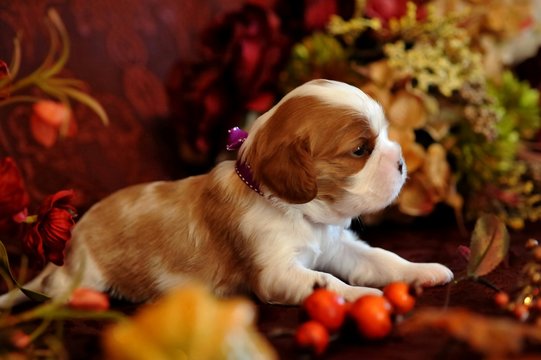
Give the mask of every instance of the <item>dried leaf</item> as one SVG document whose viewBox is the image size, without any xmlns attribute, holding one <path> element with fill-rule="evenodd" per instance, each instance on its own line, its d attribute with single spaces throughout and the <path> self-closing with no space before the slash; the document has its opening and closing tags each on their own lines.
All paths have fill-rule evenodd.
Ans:
<svg viewBox="0 0 541 360">
<path fill-rule="evenodd" d="M 509 248 L 509 235 L 504 222 L 500 220 L 497 216 L 488 214 L 480 217 L 475 226 L 470 243 L 471 255 L 467 270 L 469 276 L 477 277 L 486 275 L 496 268 L 499 264 L 506 256 Z"/>
<path fill-rule="evenodd" d="M 537 326 L 522 323 L 506 318 L 487 317 L 462 308 L 449 309 L 445 311 L 435 308 L 427 308 L 418 311 L 411 317 L 398 326 L 398 331 L 403 335 L 414 333 L 421 331 L 438 329 L 446 331 L 449 335 L 468 344 L 474 350 L 484 355 L 488 358 L 507 358 L 511 355 L 521 353 L 526 342 L 532 342 L 541 343 L 541 332 Z"/>
</svg>

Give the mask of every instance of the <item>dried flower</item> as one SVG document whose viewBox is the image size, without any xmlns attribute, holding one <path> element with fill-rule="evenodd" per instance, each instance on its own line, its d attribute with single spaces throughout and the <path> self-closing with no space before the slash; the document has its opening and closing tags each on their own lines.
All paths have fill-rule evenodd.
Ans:
<svg viewBox="0 0 541 360">
<path fill-rule="evenodd" d="M 71 237 L 71 229 L 75 222 L 74 217 L 76 214 L 76 210 L 70 203 L 75 194 L 73 190 L 63 190 L 45 199 L 38 213 L 37 221 L 27 232 L 23 241 L 26 251 L 41 262 L 49 261 L 59 266 L 63 265 L 64 261 L 64 253 L 66 245 Z"/>
</svg>

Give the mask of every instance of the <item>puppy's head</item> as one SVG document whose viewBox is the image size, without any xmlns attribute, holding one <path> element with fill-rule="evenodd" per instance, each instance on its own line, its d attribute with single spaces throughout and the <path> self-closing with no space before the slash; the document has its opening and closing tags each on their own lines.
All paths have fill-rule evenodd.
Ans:
<svg viewBox="0 0 541 360">
<path fill-rule="evenodd" d="M 390 204 L 398 194 L 405 180 L 406 170 L 399 145 L 388 139 L 386 120 L 380 105 L 360 90 L 344 83 L 326 80 L 314 80 L 298 87 L 284 97 L 277 105 L 257 119 L 247 140 L 241 148 L 241 160 L 251 165 L 254 177 L 262 186 L 265 192 L 292 204 L 317 203 L 347 218 L 379 210 Z"/>
</svg>

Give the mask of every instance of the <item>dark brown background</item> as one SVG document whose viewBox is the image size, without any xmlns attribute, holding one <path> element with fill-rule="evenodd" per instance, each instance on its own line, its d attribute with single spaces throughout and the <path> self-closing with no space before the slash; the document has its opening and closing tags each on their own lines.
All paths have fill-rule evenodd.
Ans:
<svg viewBox="0 0 541 360">
<path fill-rule="evenodd" d="M 80 79 L 88 84 L 89 91 L 105 108 L 110 118 L 110 126 L 104 126 L 93 112 L 84 106 L 74 103 L 78 133 L 76 137 L 64 139 L 50 149 L 45 149 L 32 138 L 28 126 L 31 108 L 26 104 L 0 109 L 0 157 L 13 156 L 23 173 L 32 200 L 39 201 L 45 196 L 65 188 L 74 188 L 78 194 L 77 206 L 83 210 L 112 191 L 130 184 L 159 179 L 177 178 L 185 174 L 176 156 L 175 139 L 170 130 L 167 120 L 169 106 L 165 86 L 168 74 L 176 60 L 193 61 L 199 57 L 197 42 L 201 31 L 214 18 L 241 5 L 241 1 L 155 0 L 134 1 L 126 0 L 73 0 L 69 1 L 55 0 L 11 1 L 0 1 L 0 58 L 9 63 L 12 55 L 12 39 L 18 32 L 22 40 L 22 76 L 41 65 L 49 46 L 48 32 L 44 20 L 48 8 L 53 7 L 58 10 L 71 38 L 71 56 L 62 74 Z"/>
</svg>

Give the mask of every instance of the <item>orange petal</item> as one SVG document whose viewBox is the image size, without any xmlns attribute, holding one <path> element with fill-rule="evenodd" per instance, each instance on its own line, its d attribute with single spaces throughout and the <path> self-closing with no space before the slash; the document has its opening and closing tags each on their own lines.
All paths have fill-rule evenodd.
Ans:
<svg viewBox="0 0 541 360">
<path fill-rule="evenodd" d="M 398 206 L 400 211 L 405 214 L 413 216 L 422 216 L 430 214 L 433 211 L 435 204 L 429 190 L 419 179 L 414 177 L 409 180 L 404 187 L 398 199 Z"/>
<path fill-rule="evenodd" d="M 377 84 L 384 87 L 390 88 L 393 82 L 393 70 L 389 65 L 387 60 L 380 60 L 382 61 L 371 62 L 367 67 L 367 71 L 368 75 L 371 79 L 373 81 Z"/>
<path fill-rule="evenodd" d="M 57 127 L 48 124 L 42 121 L 36 116 L 32 116 L 30 120 L 30 127 L 31 133 L 34 139 L 40 144 L 47 148 L 51 148 L 56 142 L 58 137 L 58 131 Z"/>
<path fill-rule="evenodd" d="M 423 170 L 431 184 L 440 196 L 445 197 L 449 192 L 449 181 L 451 173 L 449 165 L 446 158 L 446 150 L 440 143 L 434 143 L 429 146 L 427 150 L 427 157 Z"/>
<path fill-rule="evenodd" d="M 403 156 L 407 166 L 408 172 L 410 174 L 422 167 L 425 162 L 426 157 L 426 153 L 424 149 L 420 144 L 416 143 L 412 143 L 403 147 Z"/>
<path fill-rule="evenodd" d="M 42 121 L 50 126 L 58 128 L 63 124 L 67 123 L 71 117 L 71 111 L 66 105 L 62 103 L 49 100 L 42 100 L 37 102 L 33 106 L 33 111 L 36 116 L 36 120 Z"/>
<path fill-rule="evenodd" d="M 426 122 L 427 116 L 427 112 L 421 99 L 407 91 L 403 90 L 397 93 L 393 99 L 389 109 L 388 116 L 390 123 L 398 127 L 405 128 L 421 128 Z"/>
<path fill-rule="evenodd" d="M 385 110 L 387 110 L 391 103 L 391 94 L 389 89 L 381 87 L 371 82 L 360 87 L 360 89 L 368 95 L 373 98 L 380 103 Z"/>
</svg>

